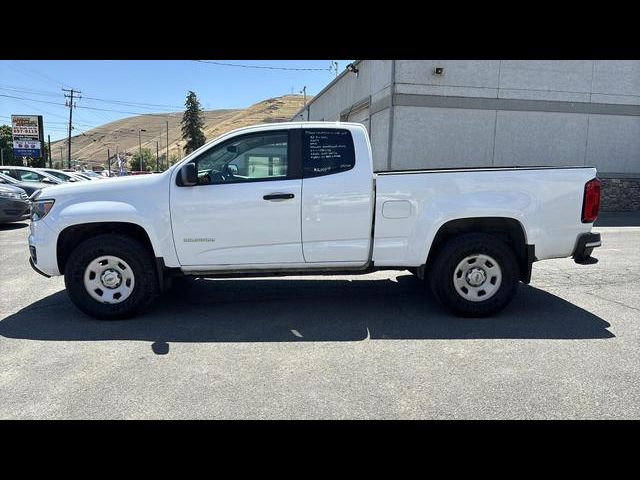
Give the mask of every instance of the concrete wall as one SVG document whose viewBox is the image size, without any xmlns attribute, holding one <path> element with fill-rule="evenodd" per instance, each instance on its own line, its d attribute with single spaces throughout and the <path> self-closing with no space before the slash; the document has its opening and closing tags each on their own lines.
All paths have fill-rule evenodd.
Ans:
<svg viewBox="0 0 640 480">
<path fill-rule="evenodd" d="M 640 173 L 640 61 L 521 61 L 511 60 L 465 61 L 435 60 L 411 61 L 397 60 L 395 67 L 395 104 L 404 103 L 394 108 L 394 140 L 390 168 L 432 168 L 453 166 L 557 165 L 595 165 L 601 173 Z M 437 107 L 427 106 L 434 95 L 443 99 Z M 408 143 L 417 145 L 416 151 L 425 151 L 428 155 L 416 157 Z M 444 75 L 438 76 L 433 73 L 436 67 L 444 68 Z M 474 100 L 465 104 L 461 99 Z"/>
</svg>

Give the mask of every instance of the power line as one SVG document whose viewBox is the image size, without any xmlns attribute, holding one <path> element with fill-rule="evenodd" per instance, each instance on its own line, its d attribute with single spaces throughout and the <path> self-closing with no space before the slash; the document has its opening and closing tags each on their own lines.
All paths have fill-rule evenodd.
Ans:
<svg viewBox="0 0 640 480">
<path fill-rule="evenodd" d="M 3 97 L 17 99 L 26 100 L 35 102 L 44 103 L 62 106 L 66 106 L 65 104 L 57 102 L 53 102 L 44 100 L 41 100 L 29 98 L 15 96 L 3 94 L 0 94 L 0 97 Z"/>
<path fill-rule="evenodd" d="M 330 71 L 332 68 L 307 68 L 285 67 L 264 66 L 258 65 L 251 65 L 237 64 L 222 62 L 203 60 L 193 60 L 195 62 L 218 65 L 221 66 L 226 66 L 244 68 L 265 69 L 274 70 L 297 71 Z"/>
</svg>

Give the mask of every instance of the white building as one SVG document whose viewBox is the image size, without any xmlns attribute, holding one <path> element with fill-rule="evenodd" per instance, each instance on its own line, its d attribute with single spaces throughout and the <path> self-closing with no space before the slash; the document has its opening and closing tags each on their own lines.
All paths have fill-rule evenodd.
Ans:
<svg viewBox="0 0 640 480">
<path fill-rule="evenodd" d="M 361 60 L 340 75 L 316 96 L 295 116 L 295 120 L 337 120 L 362 122 L 370 132 L 376 170 L 461 167 L 550 165 L 555 166 L 588 165 L 596 166 L 603 181 L 603 210 L 640 210 L 640 61 L 586 60 L 571 61 L 461 60 Z"/>
</svg>

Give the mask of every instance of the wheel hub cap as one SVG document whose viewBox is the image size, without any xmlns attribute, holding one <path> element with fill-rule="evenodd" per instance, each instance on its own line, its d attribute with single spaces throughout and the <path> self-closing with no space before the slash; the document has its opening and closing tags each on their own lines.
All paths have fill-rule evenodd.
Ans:
<svg viewBox="0 0 640 480">
<path fill-rule="evenodd" d="M 102 273 L 101 277 L 101 281 L 104 286 L 111 289 L 117 288 L 121 284 L 122 279 L 118 272 L 112 269 L 107 269 Z"/>
<path fill-rule="evenodd" d="M 457 292 L 463 299 L 473 302 L 480 302 L 488 300 L 494 296 L 499 290 L 502 283 L 502 269 L 496 260 L 487 254 L 481 253 L 469 255 L 460 261 L 456 267 L 453 274 L 453 284 Z"/>
<path fill-rule="evenodd" d="M 135 287 L 135 276 L 131 267 L 124 259 L 111 255 L 104 255 L 95 258 L 87 266 L 84 273 L 84 286 L 88 294 L 95 300 L 102 303 L 113 304 L 121 303 L 130 297 Z"/>
<path fill-rule="evenodd" d="M 483 284 L 486 280 L 486 274 L 484 270 L 480 268 L 471 268 L 466 274 L 466 281 L 470 286 L 477 287 Z"/>
</svg>

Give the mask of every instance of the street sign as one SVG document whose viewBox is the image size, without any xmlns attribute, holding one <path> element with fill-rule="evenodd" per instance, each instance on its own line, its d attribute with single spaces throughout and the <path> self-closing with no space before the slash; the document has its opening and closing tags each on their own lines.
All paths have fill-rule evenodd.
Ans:
<svg viewBox="0 0 640 480">
<path fill-rule="evenodd" d="M 12 115 L 12 123 L 13 153 L 14 157 L 25 157 L 40 158 L 42 155 L 42 145 L 44 141 L 43 136 L 43 127 L 42 116 L 32 115 Z"/>
</svg>

